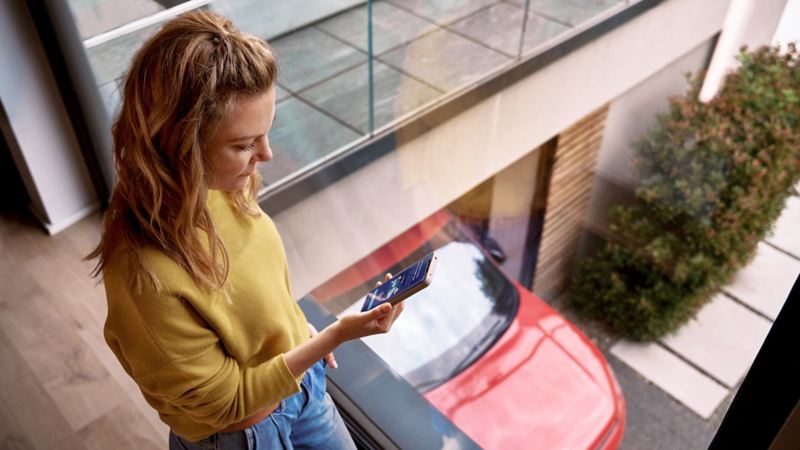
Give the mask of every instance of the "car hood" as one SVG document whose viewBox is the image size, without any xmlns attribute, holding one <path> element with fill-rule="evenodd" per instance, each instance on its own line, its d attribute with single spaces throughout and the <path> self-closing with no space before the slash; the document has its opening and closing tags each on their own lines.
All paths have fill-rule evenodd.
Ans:
<svg viewBox="0 0 800 450">
<path fill-rule="evenodd" d="M 606 366 L 599 351 L 559 315 L 538 299 L 529 296 L 522 301 L 517 315 L 504 334 L 492 348 L 469 368 L 448 382 L 425 394 L 426 398 L 484 449 L 526 448 L 531 449 L 594 448 L 614 425 L 616 418 L 616 397 L 610 374 L 601 368 Z"/>
</svg>

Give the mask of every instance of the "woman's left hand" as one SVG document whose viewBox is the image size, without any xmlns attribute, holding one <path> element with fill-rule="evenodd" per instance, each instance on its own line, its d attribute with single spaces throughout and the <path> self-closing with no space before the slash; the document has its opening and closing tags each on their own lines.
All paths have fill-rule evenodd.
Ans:
<svg viewBox="0 0 800 450">
<path fill-rule="evenodd" d="M 333 369 L 337 369 L 338 367 L 333 353 L 328 353 L 324 358 L 328 366 Z M 312 338 L 318 334 L 318 332 L 314 326 L 310 323 L 308 323 L 309 331 Z"/>
</svg>

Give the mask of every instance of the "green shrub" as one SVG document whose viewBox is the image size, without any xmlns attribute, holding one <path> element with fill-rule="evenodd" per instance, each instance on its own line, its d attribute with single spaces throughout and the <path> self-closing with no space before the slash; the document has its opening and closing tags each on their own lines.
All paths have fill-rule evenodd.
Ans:
<svg viewBox="0 0 800 450">
<path fill-rule="evenodd" d="M 613 208 L 611 215 L 611 235 L 603 248 L 592 257 L 582 261 L 571 286 L 570 303 L 588 316 L 602 320 L 623 336 L 639 340 L 653 340 L 674 329 L 685 321 L 745 264 L 753 257 L 758 243 L 770 230 L 800 177 L 800 74 L 797 49 L 792 44 L 782 54 L 777 47 L 765 47 L 751 53 L 743 48 L 739 56 L 740 68 L 729 74 L 719 94 L 707 105 L 698 101 L 700 78 L 690 79 L 690 88 L 684 97 L 670 99 L 670 111 L 660 116 L 656 126 L 637 143 L 638 154 L 634 165 L 638 180 L 635 206 Z"/>
</svg>

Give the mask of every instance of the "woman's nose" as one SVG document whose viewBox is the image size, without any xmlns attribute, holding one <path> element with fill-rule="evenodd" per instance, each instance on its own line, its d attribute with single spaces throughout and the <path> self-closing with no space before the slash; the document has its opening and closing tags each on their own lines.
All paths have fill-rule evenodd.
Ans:
<svg viewBox="0 0 800 450">
<path fill-rule="evenodd" d="M 269 139 L 265 137 L 264 143 L 257 155 L 259 160 L 266 162 L 271 160 L 273 156 L 272 150 L 270 146 Z"/>
</svg>

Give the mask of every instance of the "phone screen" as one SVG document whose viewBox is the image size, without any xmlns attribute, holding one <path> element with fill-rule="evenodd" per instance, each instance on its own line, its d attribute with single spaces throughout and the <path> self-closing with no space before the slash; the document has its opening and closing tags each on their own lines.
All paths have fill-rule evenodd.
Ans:
<svg viewBox="0 0 800 450">
<path fill-rule="evenodd" d="M 396 275 L 390 280 L 371 290 L 367 295 L 362 311 L 368 311 L 383 304 L 404 293 L 425 280 L 432 258 L 433 254 L 428 255 Z"/>
</svg>

